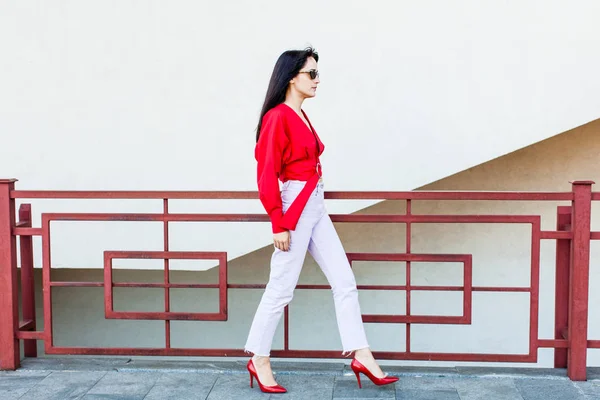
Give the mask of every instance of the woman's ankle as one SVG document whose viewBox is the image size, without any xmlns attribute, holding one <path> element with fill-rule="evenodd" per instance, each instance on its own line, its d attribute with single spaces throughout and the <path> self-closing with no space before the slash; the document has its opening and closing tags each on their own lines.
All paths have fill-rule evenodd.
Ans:
<svg viewBox="0 0 600 400">
<path fill-rule="evenodd" d="M 259 366 L 270 364 L 270 357 L 268 356 L 260 356 L 254 355 L 252 358 L 253 362 L 256 364 L 261 365 Z"/>
<path fill-rule="evenodd" d="M 368 348 L 359 349 L 355 350 L 354 354 L 354 358 L 366 359 L 370 359 L 373 358 L 370 348 L 366 347 Z"/>
</svg>

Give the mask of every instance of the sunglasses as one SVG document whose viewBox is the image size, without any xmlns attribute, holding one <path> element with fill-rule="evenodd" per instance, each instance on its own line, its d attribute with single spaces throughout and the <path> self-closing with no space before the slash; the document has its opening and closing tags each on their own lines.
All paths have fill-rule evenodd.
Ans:
<svg viewBox="0 0 600 400">
<path fill-rule="evenodd" d="M 308 71 L 299 71 L 299 73 L 308 73 L 311 79 L 313 80 L 319 77 L 319 71 L 314 69 L 312 69 Z"/>
</svg>

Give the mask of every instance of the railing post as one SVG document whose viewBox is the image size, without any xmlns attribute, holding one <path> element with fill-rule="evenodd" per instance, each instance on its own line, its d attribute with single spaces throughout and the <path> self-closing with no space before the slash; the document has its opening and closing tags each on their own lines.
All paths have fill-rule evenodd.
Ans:
<svg viewBox="0 0 600 400">
<path fill-rule="evenodd" d="M 28 330 L 36 330 L 35 290 L 34 277 L 33 252 L 33 244 L 31 236 L 20 236 L 20 250 L 21 260 L 20 264 L 21 270 L 21 293 L 22 315 L 25 322 L 32 321 L 28 326 Z M 31 204 L 22 204 L 19 208 L 19 224 L 23 227 L 32 227 L 32 221 Z M 32 339 L 27 339 L 23 341 L 24 349 L 24 357 L 37 357 L 37 341 Z"/>
<path fill-rule="evenodd" d="M 555 291 L 555 339 L 567 339 L 568 320 L 569 312 L 569 282 L 571 254 L 571 239 L 558 239 L 556 242 L 556 268 Z M 572 208 L 569 206 L 559 206 L 557 209 L 557 231 L 571 231 L 571 218 Z M 554 350 L 554 368 L 567 368 L 568 354 L 567 349 L 562 348 Z"/>
<path fill-rule="evenodd" d="M 571 258 L 568 327 L 568 339 L 569 343 L 567 372 L 570 379 L 576 381 L 586 380 L 588 323 L 589 275 L 590 242 L 591 238 L 590 228 L 591 224 L 591 186 L 595 183 L 591 181 L 576 181 L 572 183 L 573 189 L 572 216 L 571 220 L 572 224 Z"/>
<path fill-rule="evenodd" d="M 19 342 L 16 338 L 15 332 L 18 328 L 18 300 L 16 239 L 11 230 L 15 225 L 15 200 L 10 198 L 10 192 L 14 189 L 15 179 L 0 179 L 0 370 L 14 370 L 19 367 L 20 359 L 20 353 Z"/>
</svg>

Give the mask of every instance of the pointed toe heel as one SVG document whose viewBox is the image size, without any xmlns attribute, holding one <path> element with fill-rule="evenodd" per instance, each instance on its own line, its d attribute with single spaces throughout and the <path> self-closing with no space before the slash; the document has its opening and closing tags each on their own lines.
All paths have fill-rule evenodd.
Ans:
<svg viewBox="0 0 600 400">
<path fill-rule="evenodd" d="M 362 373 L 366 376 L 376 385 L 381 386 L 391 384 L 398 381 L 399 379 L 398 377 L 390 376 L 385 376 L 381 378 L 375 377 L 365 366 L 355 359 L 353 359 L 351 363 L 351 368 L 356 376 L 359 388 L 362 388 L 360 377 L 360 373 Z"/>
<path fill-rule="evenodd" d="M 285 388 L 279 385 L 267 386 L 263 385 L 260 381 L 254 365 L 252 359 L 250 359 L 247 364 L 247 368 L 250 375 L 250 387 L 253 388 L 253 381 L 255 378 L 262 392 L 267 393 L 286 393 L 287 391 Z"/>
</svg>

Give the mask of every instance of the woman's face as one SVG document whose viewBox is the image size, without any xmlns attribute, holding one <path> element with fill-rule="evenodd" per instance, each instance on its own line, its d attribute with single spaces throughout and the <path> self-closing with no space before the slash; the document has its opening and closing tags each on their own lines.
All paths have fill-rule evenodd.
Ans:
<svg viewBox="0 0 600 400">
<path fill-rule="evenodd" d="M 318 66 L 316 61 L 313 57 L 309 57 L 305 64 L 296 77 L 293 78 L 290 82 L 291 88 L 296 91 L 305 98 L 310 98 L 315 96 L 317 87 L 320 82 L 318 74 Z"/>
</svg>

